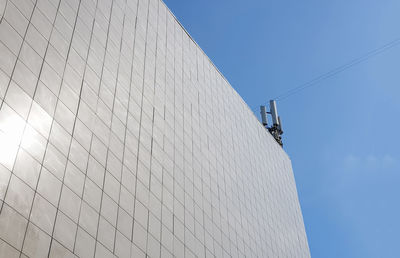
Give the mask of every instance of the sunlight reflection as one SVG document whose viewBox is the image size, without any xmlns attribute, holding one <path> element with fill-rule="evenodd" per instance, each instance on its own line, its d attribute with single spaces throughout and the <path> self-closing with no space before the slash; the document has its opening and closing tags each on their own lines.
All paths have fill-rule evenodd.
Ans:
<svg viewBox="0 0 400 258">
<path fill-rule="evenodd" d="M 26 123 L 22 118 L 11 109 L 8 105 L 4 104 L 0 112 L 0 163 L 7 167 L 7 168 L 11 170 L 18 151 L 18 147 L 20 143 Z M 33 141 L 34 139 L 28 140 Z"/>
</svg>

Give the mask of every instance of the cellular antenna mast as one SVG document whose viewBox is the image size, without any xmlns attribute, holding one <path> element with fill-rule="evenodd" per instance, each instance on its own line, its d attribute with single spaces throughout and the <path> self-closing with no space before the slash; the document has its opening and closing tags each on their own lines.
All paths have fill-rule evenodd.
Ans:
<svg viewBox="0 0 400 258">
<path fill-rule="evenodd" d="M 283 134 L 282 126 L 280 116 L 279 118 L 277 110 L 276 101 L 274 100 L 270 100 L 269 105 L 270 103 L 270 112 L 266 112 L 266 106 L 260 106 L 260 110 L 262 123 L 264 127 L 268 130 L 277 142 L 282 146 L 283 146 L 281 135 Z M 272 119 L 272 126 L 268 128 L 268 123 L 267 114 L 270 114 Z"/>
</svg>

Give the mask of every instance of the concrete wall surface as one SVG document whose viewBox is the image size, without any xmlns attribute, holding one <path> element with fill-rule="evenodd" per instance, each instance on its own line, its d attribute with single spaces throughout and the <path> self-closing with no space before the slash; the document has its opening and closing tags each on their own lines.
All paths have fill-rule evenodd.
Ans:
<svg viewBox="0 0 400 258">
<path fill-rule="evenodd" d="M 181 26 L 161 0 L 0 0 L 0 10 L 4 12 L 0 26 L 0 257 L 310 257 L 290 159 L 259 122 L 245 103 Z"/>
</svg>

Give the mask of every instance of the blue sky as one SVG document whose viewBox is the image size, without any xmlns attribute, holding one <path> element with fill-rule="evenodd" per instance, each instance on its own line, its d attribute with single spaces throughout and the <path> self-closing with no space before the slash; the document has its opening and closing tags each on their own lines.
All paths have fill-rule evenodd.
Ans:
<svg viewBox="0 0 400 258">
<path fill-rule="evenodd" d="M 399 242 L 400 218 L 400 45 L 358 65 L 278 103 L 278 107 L 285 131 L 283 137 L 285 148 L 292 160 L 312 257 L 400 257 Z M 251 108 L 257 109 L 259 105 L 290 89 L 308 81 L 391 41 L 400 37 L 400 0 L 345 0 L 325 1 L 317 0 L 291 1 L 249 0 L 245 1 L 231 0 L 164 0 L 193 37 Z"/>
</svg>

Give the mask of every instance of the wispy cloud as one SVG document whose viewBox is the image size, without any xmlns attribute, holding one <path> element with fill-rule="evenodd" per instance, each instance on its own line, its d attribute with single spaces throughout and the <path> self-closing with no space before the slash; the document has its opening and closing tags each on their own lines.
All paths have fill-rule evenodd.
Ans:
<svg viewBox="0 0 400 258">
<path fill-rule="evenodd" d="M 397 166 L 398 162 L 399 161 L 392 156 L 388 154 L 386 155 L 382 158 L 383 165 L 386 167 L 393 167 Z"/>
<path fill-rule="evenodd" d="M 388 169 L 393 168 L 397 166 L 399 161 L 393 155 L 389 154 L 381 155 L 377 155 L 373 154 L 363 155 L 348 154 L 343 157 L 343 165 L 345 169 L 372 169 L 376 168 L 377 169 L 381 168 Z"/>
</svg>

